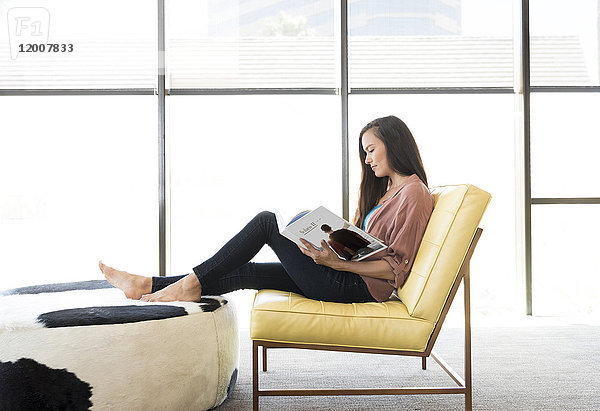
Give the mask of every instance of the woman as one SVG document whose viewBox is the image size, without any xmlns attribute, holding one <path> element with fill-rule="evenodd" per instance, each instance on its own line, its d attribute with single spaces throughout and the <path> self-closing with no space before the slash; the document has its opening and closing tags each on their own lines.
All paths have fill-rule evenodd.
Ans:
<svg viewBox="0 0 600 411">
<path fill-rule="evenodd" d="M 212 257 L 196 267 L 187 276 L 167 277 L 144 277 L 117 270 L 99 262 L 100 269 L 111 284 L 124 291 L 128 298 L 150 301 L 199 301 L 202 295 L 219 295 L 240 289 L 274 289 L 298 293 L 312 299 L 342 303 L 384 301 L 389 298 L 394 288 L 401 286 L 406 280 L 433 208 L 433 199 L 427 187 L 427 179 L 416 143 L 407 126 L 398 117 L 390 116 L 374 120 L 362 129 L 359 140 L 359 152 L 362 168 L 358 208 L 353 223 L 383 241 L 388 248 L 360 262 L 341 260 L 324 240 L 322 252 L 303 240 L 306 249 L 299 246 L 279 234 L 276 218 L 272 212 L 261 212 Z M 278 263 L 254 263 L 250 261 L 266 243 L 272 248 L 279 259 Z"/>
</svg>

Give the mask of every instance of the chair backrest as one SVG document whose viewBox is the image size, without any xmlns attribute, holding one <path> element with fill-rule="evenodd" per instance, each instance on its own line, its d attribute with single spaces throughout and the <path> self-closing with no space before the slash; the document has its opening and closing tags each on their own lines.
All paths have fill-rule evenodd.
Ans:
<svg viewBox="0 0 600 411">
<path fill-rule="evenodd" d="M 434 209 L 429 221 L 409 276 L 403 286 L 397 290 L 398 297 L 406 306 L 410 315 L 437 323 L 445 302 L 459 273 L 460 268 L 483 215 L 491 198 L 490 194 L 472 185 L 454 185 L 437 187 L 430 189 L 435 201 Z"/>
</svg>

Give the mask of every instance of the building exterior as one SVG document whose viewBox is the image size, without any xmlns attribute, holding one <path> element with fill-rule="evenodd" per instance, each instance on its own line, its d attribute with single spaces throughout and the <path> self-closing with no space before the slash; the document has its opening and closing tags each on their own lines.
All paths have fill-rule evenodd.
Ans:
<svg viewBox="0 0 600 411">
<path fill-rule="evenodd" d="M 207 31 L 209 36 L 252 36 L 275 35 L 299 35 L 332 36 L 334 32 L 334 0 L 210 0 L 207 4 L 207 12 L 211 16 Z M 349 4 L 350 22 L 350 34 L 355 36 L 368 35 L 394 36 L 401 35 L 455 35 L 461 33 L 461 0 L 401 0 L 397 1 L 381 0 L 350 0 Z"/>
</svg>

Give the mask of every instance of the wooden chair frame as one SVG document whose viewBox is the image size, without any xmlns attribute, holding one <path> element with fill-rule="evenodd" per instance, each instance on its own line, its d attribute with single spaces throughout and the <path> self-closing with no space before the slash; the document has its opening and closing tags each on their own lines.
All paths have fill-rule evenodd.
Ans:
<svg viewBox="0 0 600 411">
<path fill-rule="evenodd" d="M 470 411 L 472 407 L 471 345 L 470 312 L 470 260 L 483 229 L 478 228 L 472 240 L 449 295 L 445 303 L 438 322 L 437 322 L 424 352 L 362 348 L 274 342 L 259 340 L 253 340 L 252 352 L 253 374 L 253 410 L 258 411 L 259 397 L 264 396 L 306 396 L 369 395 L 403 395 L 426 394 L 465 394 L 465 409 Z M 422 369 L 426 370 L 426 358 L 431 356 L 458 386 L 447 387 L 418 387 L 384 388 L 336 389 L 296 389 L 274 390 L 259 390 L 258 356 L 258 346 L 262 346 L 262 369 L 264 373 L 267 369 L 267 348 L 289 348 L 334 351 L 410 356 L 418 356 L 422 358 Z M 464 336 L 465 340 L 464 349 L 464 379 L 432 350 L 450 307 L 462 280 L 464 287 Z"/>
</svg>

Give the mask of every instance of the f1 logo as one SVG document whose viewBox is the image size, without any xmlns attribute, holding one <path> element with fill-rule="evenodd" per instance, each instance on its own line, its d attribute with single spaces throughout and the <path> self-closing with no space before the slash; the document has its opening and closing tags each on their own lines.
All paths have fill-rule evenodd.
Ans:
<svg viewBox="0 0 600 411">
<path fill-rule="evenodd" d="M 9 38 L 11 54 L 11 59 L 16 59 L 19 53 L 21 44 L 45 44 L 48 42 L 50 14 L 47 8 L 40 7 L 16 7 L 8 10 L 7 18 L 8 22 Z"/>
</svg>

